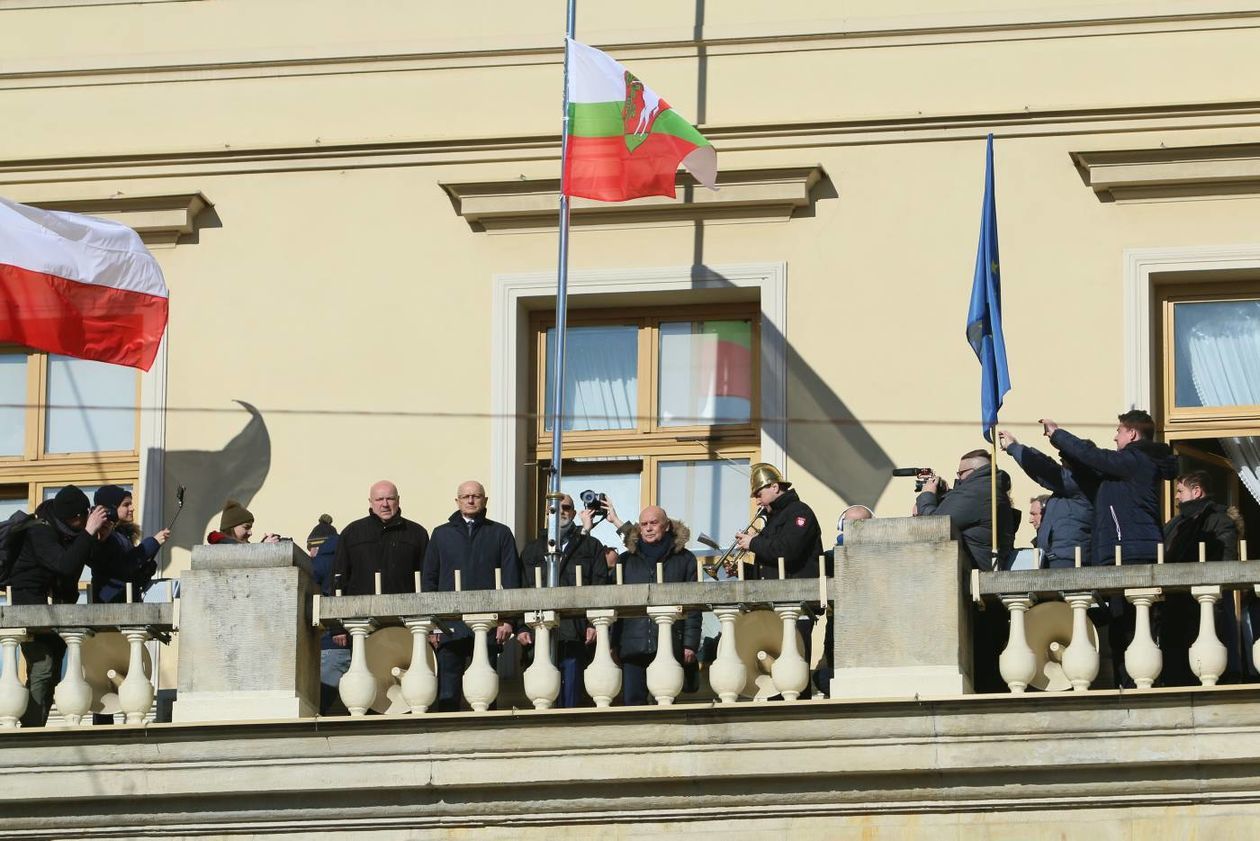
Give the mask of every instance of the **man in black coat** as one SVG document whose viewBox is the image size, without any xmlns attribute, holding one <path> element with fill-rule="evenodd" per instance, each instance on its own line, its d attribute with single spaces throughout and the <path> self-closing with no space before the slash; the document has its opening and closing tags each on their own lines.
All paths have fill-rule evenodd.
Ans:
<svg viewBox="0 0 1260 841">
<path fill-rule="evenodd" d="M 1186 563 L 1199 561 L 1201 545 L 1206 561 L 1238 561 L 1238 528 L 1228 509 L 1212 500 L 1208 493 L 1210 478 L 1206 472 L 1200 470 L 1181 474 L 1176 478 L 1175 491 L 1179 511 L 1164 527 L 1165 560 L 1170 563 Z M 1161 681 L 1164 686 L 1194 686 L 1200 683 L 1190 668 L 1188 650 L 1198 636 L 1200 608 L 1196 600 L 1187 593 L 1167 593 L 1159 612 L 1159 643 L 1163 653 Z M 1232 593 L 1226 592 L 1215 607 L 1214 625 L 1218 636 L 1227 648 L 1228 660 L 1222 683 L 1237 679 L 1241 671 L 1241 660 L 1237 642 L 1237 622 L 1233 607 Z"/>
<path fill-rule="evenodd" d="M 56 604 L 72 604 L 78 600 L 78 583 L 85 565 L 94 565 L 100 560 L 98 535 L 106 526 L 109 517 L 103 505 L 90 508 L 88 498 L 78 487 L 68 485 L 38 507 L 32 518 L 15 527 L 10 550 L 16 554 L 9 581 L 14 605 L 44 605 L 50 598 Z M 58 634 L 51 632 L 34 633 L 31 640 L 20 645 L 27 662 L 30 702 L 21 719 L 22 727 L 42 727 L 46 723 L 53 701 L 53 691 L 60 677 L 66 647 Z"/>
<path fill-rule="evenodd" d="M 667 583 L 695 581 L 697 559 L 686 547 L 691 533 L 682 522 L 670 519 L 664 510 L 657 506 L 650 506 L 641 512 L 638 523 L 623 527 L 627 550 L 620 555 L 624 584 L 657 583 L 657 563 L 662 565 L 663 581 Z M 620 655 L 623 679 L 623 703 L 628 706 L 648 704 L 646 669 L 657 653 L 658 630 L 650 617 L 635 617 L 619 620 L 614 627 L 612 646 Z M 675 658 L 685 666 L 695 663 L 701 635 L 701 612 L 688 611 L 682 621 L 673 623 L 672 641 Z"/>
<path fill-rule="evenodd" d="M 560 541 L 561 559 L 559 571 L 559 586 L 575 586 L 579 569 L 583 586 L 607 584 L 609 568 L 605 558 L 605 547 L 590 534 L 593 524 L 594 511 L 584 508 L 579 514 L 581 525 L 574 522 L 575 507 L 572 497 L 565 493 L 560 500 Z M 582 671 L 589 659 L 588 649 L 595 641 L 596 630 L 584 619 L 575 617 L 560 620 L 555 632 L 557 643 L 557 663 L 561 676 L 561 689 L 555 707 L 572 708 L 578 706 L 581 698 Z M 536 575 L 545 585 L 547 573 L 548 533 L 544 528 L 538 538 L 528 544 L 521 554 L 523 587 L 534 587 Z"/>
<path fill-rule="evenodd" d="M 925 485 L 916 500 L 915 509 L 916 516 L 937 515 L 948 516 L 961 537 L 975 567 L 987 571 L 994 570 L 992 522 L 992 468 L 989 452 L 977 449 L 964 454 L 960 459 L 954 488 L 946 490 L 944 481 L 933 472 L 920 476 Z M 1010 479 L 1004 472 L 999 471 L 998 482 L 997 525 L 998 566 L 1004 568 L 1010 556 L 1019 522 L 1019 513 L 1012 509 L 1009 497 Z"/>
<path fill-rule="evenodd" d="M 1154 441 L 1155 424 L 1149 414 L 1141 410 L 1132 410 L 1119 415 L 1114 441 L 1116 449 L 1111 451 L 1100 449 L 1091 442 L 1078 438 L 1047 418 L 1040 421 L 1052 445 L 1071 461 L 1074 475 L 1093 502 L 1094 516 L 1091 538 L 1091 563 L 1099 565 L 1113 564 L 1118 546 L 1123 564 L 1154 564 L 1162 538 L 1160 503 L 1162 482 L 1176 475 L 1176 460 L 1169 445 Z M 1109 599 L 1111 621 L 1108 626 L 1114 677 L 1118 687 L 1133 686 L 1124 667 L 1124 651 L 1132 641 L 1136 618 L 1135 609 L 1121 594 Z"/>
<path fill-rule="evenodd" d="M 467 481 L 458 486 L 456 500 L 459 509 L 444 523 L 435 528 L 423 563 L 423 591 L 428 592 L 455 592 L 455 572 L 460 572 L 460 591 L 496 589 L 495 569 L 499 570 L 503 589 L 520 588 L 520 563 L 514 537 L 509 527 L 486 518 L 488 499 L 483 486 L 477 481 Z M 437 711 L 458 711 L 462 700 L 462 679 L 473 651 L 473 634 L 462 621 L 453 621 L 449 623 L 449 633 L 435 635 L 439 681 Z M 492 643 L 492 658 L 497 656 L 497 650 L 513 633 L 513 623 L 504 619 L 496 629 Z M 518 640 L 525 646 L 532 641 L 528 631 L 522 631 Z"/>
<path fill-rule="evenodd" d="M 822 549 L 820 524 L 812 509 L 800 499 L 790 482 L 784 480 L 778 469 L 769 464 L 759 463 L 751 467 L 751 496 L 756 499 L 767 520 L 759 533 L 744 530 L 736 535 L 736 542 L 743 550 L 754 552 L 754 562 L 761 578 L 778 578 L 778 559 L 783 558 L 786 578 L 818 578 Z"/>
<path fill-rule="evenodd" d="M 429 534 L 423 526 L 402 516 L 398 488 L 391 482 L 383 480 L 374 484 L 369 493 L 370 510 L 368 516 L 350 523 L 342 531 L 335 551 L 331 589 L 334 594 L 339 590 L 345 595 L 370 595 L 376 592 L 375 575 L 381 573 L 381 593 L 415 592 L 415 572 L 420 571 L 429 542 Z"/>
</svg>

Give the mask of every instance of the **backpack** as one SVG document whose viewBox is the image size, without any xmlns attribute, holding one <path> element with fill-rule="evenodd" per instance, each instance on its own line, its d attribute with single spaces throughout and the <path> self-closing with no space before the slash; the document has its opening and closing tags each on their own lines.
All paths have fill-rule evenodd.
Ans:
<svg viewBox="0 0 1260 841">
<path fill-rule="evenodd" d="M 12 514 L 8 520 L 0 521 L 0 587 L 8 585 L 20 550 L 22 528 L 30 521 L 34 519 L 34 515 L 19 510 Z"/>
</svg>

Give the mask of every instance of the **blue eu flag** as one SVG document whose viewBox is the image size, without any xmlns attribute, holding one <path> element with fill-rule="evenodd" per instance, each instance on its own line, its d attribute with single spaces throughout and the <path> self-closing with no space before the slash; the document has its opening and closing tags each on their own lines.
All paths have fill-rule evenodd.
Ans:
<svg viewBox="0 0 1260 841">
<path fill-rule="evenodd" d="M 966 329 L 967 338 L 978 358 L 982 367 L 981 390 L 981 417 L 985 439 L 992 442 L 991 431 L 996 424 L 1003 397 L 1010 389 L 1006 352 L 1001 322 L 1001 305 L 999 259 L 993 167 L 993 137 L 990 133 L 987 142 L 985 184 L 979 241 Z"/>
</svg>

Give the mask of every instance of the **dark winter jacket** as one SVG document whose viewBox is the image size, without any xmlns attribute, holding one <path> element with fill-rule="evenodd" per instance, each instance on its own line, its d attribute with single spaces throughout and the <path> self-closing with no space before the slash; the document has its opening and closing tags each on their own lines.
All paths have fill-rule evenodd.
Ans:
<svg viewBox="0 0 1260 841">
<path fill-rule="evenodd" d="M 788 489 L 771 504 L 766 524 L 759 534 L 754 536 L 750 544 L 761 578 L 778 578 L 778 558 L 784 558 L 787 578 L 815 578 L 819 575 L 818 565 L 822 550 L 820 525 L 812 509 L 801 501 L 795 489 Z"/>
<path fill-rule="evenodd" d="M 505 525 L 483 517 L 474 519 L 471 535 L 462 514 L 456 510 L 446 522 L 435 528 L 423 562 L 423 592 L 451 592 L 455 590 L 455 570 L 461 571 L 461 591 L 496 589 L 495 569 L 500 569 L 503 589 L 515 589 L 521 586 L 519 557 L 511 530 Z M 444 637 L 444 642 L 470 636 L 471 632 L 463 622 L 448 622 L 452 634 Z"/>
<path fill-rule="evenodd" d="M 917 497 L 916 506 L 919 515 L 940 515 L 949 517 L 952 525 L 962 538 L 975 567 L 982 570 L 992 570 L 991 554 L 992 544 L 991 466 L 985 465 L 976 469 L 952 489 L 939 496 L 935 491 L 924 491 Z M 1005 494 L 1000 494 L 998 505 L 998 534 L 999 564 L 1003 567 L 1007 566 L 1012 553 L 1015 533 L 1019 524 L 1019 515 L 1011 507 Z"/>
<path fill-rule="evenodd" d="M 1067 568 L 1075 566 L 1075 549 L 1080 546 L 1083 565 L 1092 563 L 1089 550 L 1093 518 L 1092 503 L 1076 480 L 1069 466 L 1062 465 L 1034 448 L 1020 444 L 1013 444 L 1006 450 L 1028 476 L 1052 494 L 1044 506 L 1041 526 L 1037 533 L 1037 546 L 1043 551 L 1046 568 Z"/>
<path fill-rule="evenodd" d="M 330 596 L 334 594 L 333 581 L 333 571 L 336 550 L 339 540 L 338 535 L 332 535 L 321 543 L 311 563 L 313 576 L 320 593 L 325 596 Z M 340 646 L 335 645 L 332 640 L 333 635 L 341 633 L 344 629 L 339 625 L 331 625 L 321 638 L 321 650 L 348 647 L 348 640 L 346 645 Z"/>
<path fill-rule="evenodd" d="M 12 589 L 12 604 L 17 605 L 46 604 L 49 597 L 57 604 L 74 604 L 78 598 L 78 582 L 86 565 L 100 563 L 100 556 L 96 555 L 98 540 L 83 530 L 74 530 L 53 515 L 52 500 L 47 500 L 37 508 L 33 517 L 14 529 L 13 538 L 16 542 L 16 559 L 13 564 L 9 585 Z"/>
<path fill-rule="evenodd" d="M 1164 527 L 1165 558 L 1166 562 L 1193 562 L 1199 560 L 1199 544 L 1204 543 L 1206 561 L 1238 561 L 1238 530 L 1226 507 L 1205 497 L 1180 504 L 1178 513 Z"/>
<path fill-rule="evenodd" d="M 605 558 L 605 549 L 598 539 L 589 534 L 583 534 L 579 526 L 575 524 L 572 530 L 570 539 L 562 545 L 562 555 L 559 577 L 560 586 L 576 586 L 576 569 L 581 568 L 583 586 L 606 584 L 609 577 L 609 570 Z M 528 544 L 521 554 L 522 572 L 522 586 L 532 588 L 535 582 L 535 569 L 539 570 L 544 586 L 547 579 L 547 533 L 545 529 L 538 538 Z M 569 642 L 584 641 L 587 622 L 581 618 L 568 618 L 561 621 L 556 630 L 556 636 L 559 640 Z"/>
<path fill-rule="evenodd" d="M 146 538 L 134 545 L 129 531 L 136 527 L 122 523 L 105 541 L 99 543 L 95 551 L 102 558 L 102 563 L 94 564 L 91 585 L 93 603 L 120 603 L 126 601 L 126 583 L 132 583 L 136 597 L 147 590 L 157 569 L 156 557 L 162 547 L 154 537 Z"/>
<path fill-rule="evenodd" d="M 667 583 L 695 581 L 696 572 L 696 557 L 685 547 L 691 535 L 689 529 L 680 521 L 670 519 L 670 530 L 665 533 L 663 540 L 671 541 L 670 547 L 659 561 L 663 566 L 663 581 Z M 657 650 L 658 633 L 653 620 L 647 616 L 622 619 L 614 625 L 612 644 L 622 657 L 642 655 L 654 656 Z M 625 533 L 627 550 L 620 555 L 624 584 L 651 584 L 657 581 L 657 561 L 649 561 L 642 552 L 640 528 L 634 524 Z M 701 612 L 693 609 L 673 625 L 673 642 L 675 658 L 682 662 L 684 648 L 698 650 L 701 638 Z"/>
<path fill-rule="evenodd" d="M 1177 463 L 1170 447 L 1162 443 L 1140 439 L 1119 450 L 1104 450 L 1059 428 L 1050 436 L 1050 443 L 1069 459 L 1075 476 L 1092 499 L 1094 514 L 1090 556 L 1094 565 L 1114 564 L 1115 546 L 1120 545 L 1123 563 L 1153 563 L 1156 558 L 1156 548 L 1162 539 L 1160 508 L 1160 486 L 1163 481 L 1174 478 L 1177 472 Z M 1084 469 L 1093 474 L 1090 481 L 1081 473 Z"/>
<path fill-rule="evenodd" d="M 400 512 L 387 522 L 370 512 L 368 516 L 350 523 L 340 533 L 334 557 L 332 591 L 341 590 L 344 595 L 369 595 L 375 593 L 375 573 L 381 572 L 381 593 L 400 593 L 415 592 L 415 573 L 421 569 L 429 543 L 429 535 L 424 526 L 404 518 Z"/>
</svg>

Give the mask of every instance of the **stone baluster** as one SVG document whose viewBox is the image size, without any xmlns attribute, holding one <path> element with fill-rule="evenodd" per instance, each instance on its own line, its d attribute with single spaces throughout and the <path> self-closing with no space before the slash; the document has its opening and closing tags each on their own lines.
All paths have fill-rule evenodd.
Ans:
<svg viewBox="0 0 1260 841">
<path fill-rule="evenodd" d="M 352 717 L 364 716 L 375 701 L 378 690 L 378 683 L 375 676 L 369 671 L 366 660 L 366 638 L 378 627 L 374 619 L 359 619 L 342 622 L 351 639 L 351 664 L 339 683 L 339 696 Z"/>
<path fill-rule="evenodd" d="M 1151 605 L 1160 599 L 1162 591 L 1159 587 L 1124 590 L 1125 598 L 1136 607 L 1136 620 L 1133 640 L 1124 653 L 1125 668 L 1137 687 L 1142 689 L 1150 688 L 1162 669 L 1162 653 L 1154 641 L 1151 633 L 1150 614 Z"/>
<path fill-rule="evenodd" d="M 557 625 L 555 610 L 533 611 L 526 616 L 526 621 L 534 630 L 534 653 L 533 662 L 525 671 L 523 676 L 524 692 L 537 709 L 548 709 L 552 707 L 560 691 L 561 681 L 560 672 L 553 662 L 550 636 L 551 630 Z"/>
<path fill-rule="evenodd" d="M 412 714 L 422 714 L 433 704 L 437 697 L 438 687 L 437 678 L 429 664 L 430 648 L 428 637 L 434 627 L 434 620 L 427 618 L 404 618 L 404 624 L 413 636 L 412 658 L 409 666 L 402 676 L 400 684 L 403 699 L 408 705 Z"/>
<path fill-rule="evenodd" d="M 1013 694 L 1023 693 L 1036 673 L 1036 657 L 1027 642 L 1025 630 L 1025 615 L 1032 605 L 1033 599 L 1028 596 L 1011 596 L 1003 595 L 1000 600 L 1010 613 L 1010 628 L 1007 646 L 999 655 L 999 672 Z"/>
<path fill-rule="evenodd" d="M 622 675 L 620 669 L 612 659 L 609 635 L 609 628 L 616 618 L 616 610 L 606 609 L 593 609 L 586 612 L 587 619 L 596 628 L 596 644 L 592 661 L 586 668 L 584 674 L 584 683 L 587 692 L 598 707 L 608 707 L 621 688 Z"/>
<path fill-rule="evenodd" d="M 809 685 L 809 665 L 804 659 L 798 645 L 796 624 L 801 615 L 800 605 L 775 605 L 775 611 L 783 623 L 783 639 L 780 654 L 772 665 L 770 674 L 777 690 L 787 702 L 797 700 L 802 691 Z"/>
<path fill-rule="evenodd" d="M 497 697 L 499 686 L 498 673 L 490 663 L 488 645 L 488 633 L 498 625 L 498 615 L 494 613 L 464 615 L 463 620 L 474 633 L 474 648 L 471 662 L 463 676 L 463 687 L 464 695 L 473 710 L 477 712 L 485 712 Z"/>
<path fill-rule="evenodd" d="M 78 726 L 91 709 L 92 690 L 85 678 L 82 662 L 82 645 L 85 639 L 93 635 L 93 630 L 86 628 L 71 628 L 58 631 L 66 645 L 65 673 L 54 689 L 54 701 L 59 712 L 70 726 Z"/>
<path fill-rule="evenodd" d="M 723 703 L 735 703 L 747 682 L 747 668 L 737 653 L 735 623 L 742 610 L 736 605 L 715 606 L 714 611 L 722 626 L 716 658 L 709 668 L 709 682 L 712 689 Z"/>
<path fill-rule="evenodd" d="M 1200 605 L 1200 615 L 1199 634 L 1189 650 L 1189 661 L 1191 670 L 1200 679 L 1202 686 L 1214 686 L 1227 666 L 1228 653 L 1225 646 L 1217 636 L 1215 625 L 1215 606 L 1221 597 L 1221 590 L 1219 586 L 1204 585 L 1191 587 L 1191 594 Z"/>
<path fill-rule="evenodd" d="M 19 726 L 19 722 L 27 707 L 29 700 L 28 689 L 18 680 L 18 648 L 20 643 L 28 639 L 26 629 L 21 628 L 0 629 L 0 699 L 0 728 L 14 728 Z"/>
<path fill-rule="evenodd" d="M 1063 653 L 1061 663 L 1065 676 L 1071 681 L 1073 689 L 1077 691 L 1087 691 L 1099 673 L 1100 661 L 1099 652 L 1090 638 L 1087 611 L 1093 603 L 1093 593 L 1069 593 L 1064 595 L 1065 600 L 1073 609 L 1073 629 L 1071 641 Z"/>
<path fill-rule="evenodd" d="M 125 722 L 129 724 L 143 723 L 145 715 L 150 711 L 154 696 L 154 688 L 150 676 L 145 673 L 143 660 L 144 656 L 144 645 L 150 638 L 149 632 L 144 628 L 122 628 L 120 630 L 129 643 L 130 651 L 128 670 L 125 678 L 118 689 L 120 711 L 125 714 Z"/>
<path fill-rule="evenodd" d="M 1253 643 L 1252 656 L 1252 664 L 1260 672 L 1260 634 L 1257 634 L 1258 639 Z M 1253 589 L 1256 597 L 1260 600 L 1260 585 L 1254 585 Z M 1243 555 L 1245 560 L 1245 548 L 1244 546 Z"/>
<path fill-rule="evenodd" d="M 670 705 L 681 692 L 684 684 L 684 672 L 682 666 L 675 657 L 673 642 L 673 624 L 681 618 L 682 610 L 680 606 L 647 607 L 647 614 L 657 625 L 657 650 L 654 658 L 647 668 L 646 673 L 647 689 L 659 705 Z"/>
</svg>

